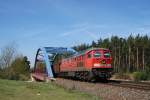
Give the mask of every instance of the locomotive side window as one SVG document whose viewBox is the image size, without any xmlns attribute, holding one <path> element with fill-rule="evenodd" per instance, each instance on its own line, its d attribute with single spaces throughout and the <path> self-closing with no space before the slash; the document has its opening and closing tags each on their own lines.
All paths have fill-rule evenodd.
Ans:
<svg viewBox="0 0 150 100">
<path fill-rule="evenodd" d="M 101 57 L 101 53 L 99 52 L 95 52 L 94 55 L 94 57 L 98 58 L 96 57 Z"/>
<path fill-rule="evenodd" d="M 89 58 L 91 58 L 91 54 L 89 52 L 88 57 Z"/>
<path fill-rule="evenodd" d="M 110 53 L 108 52 L 104 52 L 104 56 L 105 58 L 109 58 L 110 57 Z"/>
</svg>

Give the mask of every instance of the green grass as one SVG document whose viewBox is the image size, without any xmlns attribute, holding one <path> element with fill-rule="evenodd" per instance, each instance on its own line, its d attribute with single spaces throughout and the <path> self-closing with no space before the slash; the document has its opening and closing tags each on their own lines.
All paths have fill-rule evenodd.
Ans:
<svg viewBox="0 0 150 100">
<path fill-rule="evenodd" d="M 20 81 L 4 80 L 0 79 L 0 100 L 98 100 L 98 98 L 94 96 L 76 91 L 69 91 L 56 85 L 52 83 L 41 83 L 43 82 L 37 83 L 38 82 L 31 83 Z"/>
</svg>

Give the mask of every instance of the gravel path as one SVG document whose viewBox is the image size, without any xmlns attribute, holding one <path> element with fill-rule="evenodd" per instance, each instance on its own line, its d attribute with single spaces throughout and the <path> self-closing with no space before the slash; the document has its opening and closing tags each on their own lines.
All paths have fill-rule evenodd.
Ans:
<svg viewBox="0 0 150 100">
<path fill-rule="evenodd" d="M 113 86 L 100 83 L 93 83 L 83 82 L 71 80 L 58 78 L 59 79 L 55 79 L 57 80 L 55 81 L 57 85 L 63 86 L 64 88 L 73 90 L 74 89 L 84 92 L 98 96 L 104 100 L 150 100 L 150 91 L 139 90 L 127 88 Z"/>
</svg>

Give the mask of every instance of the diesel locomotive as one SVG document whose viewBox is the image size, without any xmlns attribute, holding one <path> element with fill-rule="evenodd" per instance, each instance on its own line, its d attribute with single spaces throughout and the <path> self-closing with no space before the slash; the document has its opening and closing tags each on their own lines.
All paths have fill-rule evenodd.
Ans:
<svg viewBox="0 0 150 100">
<path fill-rule="evenodd" d="M 105 79 L 109 79 L 111 77 L 112 73 L 112 69 L 113 69 L 111 64 L 112 60 L 112 58 L 110 50 L 105 48 L 91 48 L 84 51 L 65 58 L 58 59 L 56 63 L 54 62 L 52 67 L 55 74 L 55 76 L 60 77 L 69 77 L 77 79 L 85 80 L 90 81 L 90 80 Z"/>
</svg>

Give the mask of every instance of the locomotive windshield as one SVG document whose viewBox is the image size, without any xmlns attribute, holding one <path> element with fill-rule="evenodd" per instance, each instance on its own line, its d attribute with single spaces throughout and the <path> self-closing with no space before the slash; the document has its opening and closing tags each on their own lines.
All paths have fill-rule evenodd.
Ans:
<svg viewBox="0 0 150 100">
<path fill-rule="evenodd" d="M 108 52 L 104 52 L 104 57 L 106 58 L 110 58 L 110 53 Z"/>
<path fill-rule="evenodd" d="M 94 57 L 100 57 L 101 56 L 100 52 L 95 52 L 94 55 Z"/>
</svg>

